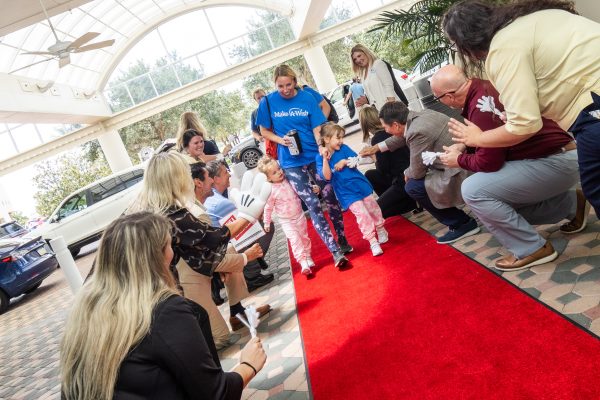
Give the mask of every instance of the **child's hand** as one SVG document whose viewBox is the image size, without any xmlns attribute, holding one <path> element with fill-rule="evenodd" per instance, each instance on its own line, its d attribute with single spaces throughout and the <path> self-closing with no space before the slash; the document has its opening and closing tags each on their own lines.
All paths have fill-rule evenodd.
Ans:
<svg viewBox="0 0 600 400">
<path fill-rule="evenodd" d="M 334 169 L 337 171 L 339 171 L 343 169 L 347 164 L 347 160 L 345 159 L 341 160 L 339 162 L 335 164 Z"/>
<path fill-rule="evenodd" d="M 331 156 L 331 154 L 329 150 L 324 147 L 320 147 L 319 150 L 319 151 L 321 155 L 324 159 L 329 160 Z"/>
<path fill-rule="evenodd" d="M 320 190 L 320 187 L 317 185 L 312 185 L 312 189 L 313 193 L 318 194 L 319 194 Z"/>
<path fill-rule="evenodd" d="M 264 231 L 268 233 L 270 230 L 270 225 L 266 225 L 263 227 Z"/>
</svg>

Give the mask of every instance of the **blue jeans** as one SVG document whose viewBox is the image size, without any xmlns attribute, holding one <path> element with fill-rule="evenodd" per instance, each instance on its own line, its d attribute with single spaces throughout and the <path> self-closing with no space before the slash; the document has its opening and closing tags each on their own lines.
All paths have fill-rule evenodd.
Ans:
<svg viewBox="0 0 600 400">
<path fill-rule="evenodd" d="M 576 136 L 579 167 L 582 188 L 585 196 L 594 208 L 597 216 L 600 218 L 600 119 L 594 117 L 589 114 L 590 111 L 600 110 L 600 96 L 591 92 L 593 103 L 584 108 L 573 125 L 568 129 Z"/>
<path fill-rule="evenodd" d="M 333 236 L 328 223 L 324 216 L 318 196 L 312 190 L 312 185 L 317 184 L 321 189 L 321 194 L 326 203 L 330 217 L 338 238 L 344 237 L 344 229 L 342 211 L 341 207 L 330 184 L 321 178 L 316 172 L 316 165 L 314 162 L 308 165 L 299 167 L 292 167 L 284 169 L 285 175 L 294 190 L 307 207 L 314 227 L 321 239 L 332 253 L 341 250 Z"/>
<path fill-rule="evenodd" d="M 463 211 L 455 207 L 440 209 L 436 208 L 432 203 L 425 189 L 425 179 L 409 179 L 405 186 L 406 193 L 417 202 L 441 223 L 447 226 L 451 229 L 456 229 L 470 220 L 470 217 Z"/>
</svg>

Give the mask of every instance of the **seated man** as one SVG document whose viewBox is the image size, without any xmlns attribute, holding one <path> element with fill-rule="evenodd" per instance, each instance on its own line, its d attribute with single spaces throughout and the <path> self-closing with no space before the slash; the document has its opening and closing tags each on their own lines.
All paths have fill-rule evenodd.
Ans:
<svg viewBox="0 0 600 400">
<path fill-rule="evenodd" d="M 233 331 L 240 329 L 245 325 L 235 316 L 239 313 L 244 314 L 244 309 L 240 302 L 249 295 L 244 277 L 239 268 L 246 267 L 248 263 L 262 255 L 262 250 L 258 244 L 238 254 L 230 244 L 226 253 L 216 270 L 226 276 L 225 283 L 227 290 L 230 312 L 229 322 Z M 190 268 L 182 257 L 177 265 L 177 270 L 179 274 L 179 280 L 186 297 L 201 305 L 209 313 L 211 331 L 218 350 L 229 345 L 230 332 L 218 308 L 211 302 L 207 280 L 197 272 Z M 212 180 L 208 175 L 203 162 L 191 164 L 191 176 L 193 180 L 196 198 L 204 198 L 206 191 L 211 192 Z M 210 219 L 206 213 L 205 208 L 199 201 L 187 207 L 194 216 L 205 225 L 210 223 Z M 258 315 L 264 315 L 272 309 L 266 304 L 257 308 Z"/>
<path fill-rule="evenodd" d="M 560 228 L 563 233 L 580 232 L 586 225 L 586 201 L 581 191 L 574 188 L 578 181 L 577 155 L 573 138 L 552 121 L 544 119 L 542 128 L 537 134 L 522 142 L 509 148 L 476 148 L 474 154 L 466 154 L 464 144 L 455 144 L 446 148 L 447 153 L 440 158 L 448 167 L 459 167 L 476 173 L 465 180 L 462 186 L 462 194 L 466 203 L 482 223 L 511 254 L 496 261 L 495 268 L 504 271 L 514 271 L 550 262 L 558 256 L 551 243 L 542 237 L 531 224 L 545 224 L 558 222 L 565 218 L 574 219 Z M 503 107 L 498 98 L 498 93 L 489 81 L 467 78 L 461 69 L 453 65 L 447 65 L 434 74 L 431 80 L 432 92 L 447 106 L 462 110 L 463 116 L 484 130 L 491 130 L 503 124 Z"/>
<path fill-rule="evenodd" d="M 378 151 L 393 151 L 403 146 L 408 146 L 410 153 L 410 164 L 404 173 L 406 193 L 428 211 L 441 223 L 449 227 L 448 232 L 437 238 L 437 242 L 441 244 L 452 243 L 462 238 L 476 234 L 480 231 L 476 221 L 456 206 L 464 204 L 459 189 L 467 173 L 459 168 L 446 168 L 437 158 L 432 165 L 428 166 L 423 163 L 422 155 L 423 151 L 436 152 L 441 152 L 444 146 L 449 146 L 453 143 L 447 127 L 449 117 L 433 110 L 409 111 L 406 105 L 400 102 L 388 102 L 383 105 L 380 111 L 379 116 L 385 131 L 394 136 L 375 146 L 368 147 L 362 150 L 360 155 L 367 155 L 374 154 Z"/>
<path fill-rule="evenodd" d="M 235 204 L 227 196 L 227 190 L 230 185 L 230 174 L 224 162 L 215 160 L 208 163 L 206 168 L 209 176 L 213 182 L 211 191 L 204 194 L 202 202 L 207 209 L 207 213 L 211 220 L 211 225 L 217 227 L 221 226 L 219 221 L 236 209 Z M 250 292 L 273 281 L 275 275 L 271 274 L 261 274 L 261 269 L 266 269 L 269 267 L 262 256 L 255 261 L 249 262 L 244 271 L 244 275 Z M 264 253 L 266 253 L 270 245 L 274 232 L 274 226 L 273 225 L 268 233 L 257 240 Z"/>
</svg>

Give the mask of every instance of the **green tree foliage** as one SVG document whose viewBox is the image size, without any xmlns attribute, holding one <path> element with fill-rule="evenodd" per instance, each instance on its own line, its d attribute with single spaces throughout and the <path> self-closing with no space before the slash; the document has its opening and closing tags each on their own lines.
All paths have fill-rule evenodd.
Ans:
<svg viewBox="0 0 600 400">
<path fill-rule="evenodd" d="M 41 216 L 48 217 L 57 206 L 71 193 L 102 177 L 106 176 L 110 174 L 110 170 L 106 162 L 103 158 L 99 158 L 96 162 L 91 162 L 88 158 L 82 157 L 78 152 L 74 152 L 59 157 L 53 160 L 41 162 L 35 165 L 36 173 L 33 180 L 38 191 L 33 195 L 36 202 L 36 211 Z"/>
<path fill-rule="evenodd" d="M 198 113 L 208 132 L 210 138 L 224 141 L 228 134 L 237 133 L 245 129 L 249 123 L 250 114 L 253 109 L 249 102 L 244 100 L 239 92 L 214 91 L 180 105 L 167 110 L 119 130 L 122 139 L 130 157 L 135 162 L 139 161 L 138 154 L 142 148 L 147 147 L 155 148 L 166 139 L 175 137 L 177 130 L 180 115 L 187 111 L 193 111 Z M 90 145 L 88 155 L 91 155 L 92 145 Z"/>
<path fill-rule="evenodd" d="M 380 22 L 370 31 L 381 31 L 377 48 L 391 42 L 397 42 L 402 44 L 401 51 L 409 55 L 408 66 L 419 64 L 422 71 L 430 69 L 449 59 L 449 55 L 453 56 L 451 45 L 441 29 L 441 20 L 446 11 L 454 4 L 462 0 L 419 0 L 407 10 L 384 11 L 376 20 Z M 491 3 L 498 4 L 505 3 L 510 0 L 483 0 Z"/>
<path fill-rule="evenodd" d="M 201 79 L 204 75 L 203 68 L 196 69 L 183 62 L 175 51 L 169 55 L 158 59 L 151 65 L 140 59 L 130 65 L 128 69 L 121 72 L 111 80 L 107 94 L 108 101 L 112 110 L 117 112 L 125 109 L 168 92 L 188 83 Z"/>
<path fill-rule="evenodd" d="M 22 212 L 18 211 L 12 211 L 8 213 L 10 214 L 9 215 L 12 220 L 16 222 L 20 225 L 24 227 L 27 223 L 28 221 L 28 217 L 23 214 Z"/>
</svg>

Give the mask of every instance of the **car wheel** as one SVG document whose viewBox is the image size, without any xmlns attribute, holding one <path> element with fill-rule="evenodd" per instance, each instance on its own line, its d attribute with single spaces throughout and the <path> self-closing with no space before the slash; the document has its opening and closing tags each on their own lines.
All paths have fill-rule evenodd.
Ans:
<svg viewBox="0 0 600 400">
<path fill-rule="evenodd" d="M 80 252 L 81 248 L 79 247 L 69 247 L 69 250 L 73 258 L 75 258 Z"/>
<path fill-rule="evenodd" d="M 262 152 L 259 150 L 255 148 L 249 148 L 251 149 L 244 150 L 241 155 L 240 158 L 242 162 L 243 162 L 247 169 L 252 169 L 256 167 L 260 158 L 262 157 Z"/>
<path fill-rule="evenodd" d="M 25 291 L 25 294 L 29 294 L 33 292 L 40 287 L 43 281 L 41 281 L 37 283 L 32 287 Z"/>
<path fill-rule="evenodd" d="M 8 308 L 10 300 L 8 296 L 1 290 L 0 291 L 0 314 L 4 313 Z"/>
</svg>

